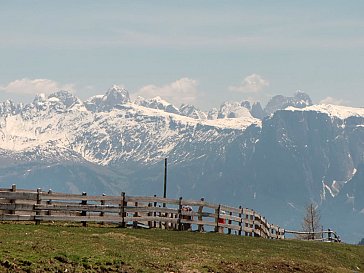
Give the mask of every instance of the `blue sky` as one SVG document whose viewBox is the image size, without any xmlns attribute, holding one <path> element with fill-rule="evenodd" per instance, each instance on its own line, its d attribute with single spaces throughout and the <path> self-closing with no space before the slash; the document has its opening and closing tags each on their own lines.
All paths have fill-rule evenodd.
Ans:
<svg viewBox="0 0 364 273">
<path fill-rule="evenodd" d="M 51 93 L 58 89 L 69 89 L 83 99 L 103 93 L 113 84 L 121 85 L 128 89 L 133 97 L 140 95 L 147 97 L 159 95 L 176 104 L 191 103 L 205 109 L 218 106 L 223 101 L 248 99 L 266 101 L 275 94 L 291 95 L 297 90 L 305 91 L 317 102 L 335 103 L 360 107 L 364 106 L 364 1 L 355 0 L 349 1 L 120 1 L 34 1 L 0 1 L 0 100 L 10 99 L 29 102 L 37 92 Z"/>
</svg>

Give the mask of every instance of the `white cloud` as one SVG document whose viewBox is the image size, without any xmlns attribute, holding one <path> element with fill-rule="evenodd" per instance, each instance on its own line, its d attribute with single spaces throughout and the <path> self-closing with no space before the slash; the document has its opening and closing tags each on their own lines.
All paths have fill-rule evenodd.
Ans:
<svg viewBox="0 0 364 273">
<path fill-rule="evenodd" d="M 16 80 L 10 82 L 6 85 L 0 85 L 0 90 L 8 93 L 19 94 L 32 94 L 43 93 L 48 94 L 59 90 L 63 90 L 74 91 L 74 84 L 61 84 L 55 81 L 47 79 L 34 79 L 24 78 Z"/>
<path fill-rule="evenodd" d="M 337 99 L 330 96 L 327 97 L 320 101 L 320 104 L 328 104 L 339 105 L 343 105 L 347 104 L 347 102 L 341 99 Z"/>
<path fill-rule="evenodd" d="M 173 82 L 162 86 L 158 86 L 151 84 L 143 87 L 135 94 L 146 98 L 152 98 L 158 96 L 176 105 L 183 103 L 192 103 L 196 100 L 197 96 L 197 81 L 186 77 L 184 77 Z"/>
<path fill-rule="evenodd" d="M 269 82 L 266 80 L 261 76 L 257 74 L 251 74 L 243 79 L 243 80 L 240 85 L 235 86 L 231 86 L 230 85 L 229 90 L 244 93 L 255 93 L 259 92 L 269 85 Z"/>
</svg>

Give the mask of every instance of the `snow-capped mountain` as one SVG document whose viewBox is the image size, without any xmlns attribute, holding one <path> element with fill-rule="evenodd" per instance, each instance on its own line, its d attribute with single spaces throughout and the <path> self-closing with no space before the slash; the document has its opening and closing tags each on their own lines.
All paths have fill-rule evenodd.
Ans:
<svg viewBox="0 0 364 273">
<path fill-rule="evenodd" d="M 7 101 L 0 104 L 0 183 L 7 185 L 15 182 L 20 187 L 35 188 L 40 187 L 63 191 L 118 194 L 122 190 L 132 194 L 159 194 L 163 177 L 163 159 L 167 157 L 169 162 L 168 196 L 195 198 L 205 197 L 210 201 L 250 207 L 258 210 L 275 222 L 288 228 L 299 226 L 303 206 L 310 200 L 319 204 L 326 216 L 324 223 L 335 223 L 338 227 L 330 227 L 344 232 L 353 241 L 363 237 L 362 231 L 352 227 L 350 233 L 336 221 L 333 211 L 338 211 L 350 220 L 364 224 L 364 194 L 363 190 L 364 156 L 364 109 L 330 105 L 313 105 L 309 96 L 299 92 L 293 97 L 274 97 L 263 110 L 259 103 L 239 102 L 226 102 L 206 113 L 191 105 L 175 106 L 159 97 L 151 99 L 138 98 L 132 101 L 127 90 L 114 85 L 103 95 L 93 97 L 83 102 L 68 91 L 59 91 L 48 96 L 38 95 L 31 104 L 23 105 Z"/>
<path fill-rule="evenodd" d="M 259 102 L 255 102 L 251 105 L 250 101 L 235 102 L 225 102 L 221 104 L 219 109 L 215 108 L 211 109 L 207 114 L 207 118 L 211 120 L 219 119 L 232 118 L 236 118 L 253 117 L 259 119 L 263 119 L 266 115 Z"/>
<path fill-rule="evenodd" d="M 156 109 L 164 111 L 168 113 L 180 114 L 180 113 L 179 109 L 172 104 L 166 101 L 159 97 L 157 97 L 150 99 L 145 99 L 139 96 L 134 102 L 134 104 L 146 107 L 147 108 Z"/>
<path fill-rule="evenodd" d="M 204 112 L 195 107 L 195 106 L 187 104 L 182 104 L 180 107 L 180 114 L 182 115 L 196 119 L 203 120 L 207 119 L 207 114 Z"/>
<path fill-rule="evenodd" d="M 160 98 L 146 100 L 138 98 L 135 102 L 131 102 L 127 90 L 114 86 L 103 96 L 96 96 L 91 98 L 84 103 L 69 92 L 61 91 L 52 94 L 47 97 L 43 95 L 37 95 L 32 104 L 25 105 L 21 110 L 10 101 L 0 117 L 0 149 L 18 152 L 26 152 L 41 146 L 39 153 L 49 153 L 55 149 L 54 157 L 61 156 L 64 152 L 71 153 L 76 153 L 84 159 L 90 162 L 103 165 L 113 164 L 124 161 L 151 162 L 156 162 L 172 153 L 176 146 L 184 142 L 218 142 L 225 137 L 232 137 L 243 132 L 248 126 L 260 126 L 261 121 L 248 115 L 243 118 L 220 121 L 207 120 L 201 111 L 191 106 L 183 105 L 180 110 Z M 221 134 L 221 130 L 226 130 L 226 134 Z"/>
<path fill-rule="evenodd" d="M 293 97 L 288 97 L 280 95 L 275 96 L 269 101 L 264 110 L 267 115 L 268 115 L 272 114 L 278 110 L 281 110 L 291 106 L 298 108 L 304 108 L 312 105 L 312 101 L 310 97 L 305 93 L 301 91 L 297 91 Z"/>
<path fill-rule="evenodd" d="M 112 109 L 117 105 L 127 103 L 131 102 L 130 101 L 129 92 L 124 88 L 114 85 L 107 91 L 105 95 L 100 95 L 92 97 L 85 102 L 84 104 L 87 110 L 94 112 L 101 112 L 108 111 Z"/>
</svg>

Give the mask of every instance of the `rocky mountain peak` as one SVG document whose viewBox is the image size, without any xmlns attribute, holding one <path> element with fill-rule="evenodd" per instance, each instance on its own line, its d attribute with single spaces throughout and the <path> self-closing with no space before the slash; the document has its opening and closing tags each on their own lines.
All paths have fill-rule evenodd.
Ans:
<svg viewBox="0 0 364 273">
<path fill-rule="evenodd" d="M 113 85 L 106 93 L 103 98 L 102 101 L 103 101 L 105 105 L 110 105 L 108 106 L 112 107 L 118 104 L 124 104 L 130 102 L 129 92 L 124 88 L 117 85 Z"/>
<path fill-rule="evenodd" d="M 296 104 L 295 106 L 299 108 L 302 108 L 313 105 L 312 101 L 309 95 L 305 93 L 300 90 L 299 90 L 295 93 L 294 97 L 296 100 Z"/>
<path fill-rule="evenodd" d="M 34 99 L 33 102 L 35 104 L 45 102 L 47 99 L 45 94 L 43 93 L 38 93 L 40 94 L 36 94 Z"/>
<path fill-rule="evenodd" d="M 57 100 L 55 100 L 56 98 L 60 102 L 67 108 L 70 108 L 76 104 L 82 104 L 82 103 L 79 98 L 78 98 L 71 93 L 71 92 L 65 90 L 61 90 L 51 94 L 48 96 L 48 100 L 56 102 Z"/>
<path fill-rule="evenodd" d="M 180 113 L 179 109 L 172 104 L 162 99 L 162 98 L 158 96 L 150 99 L 145 99 L 141 97 L 139 97 L 133 102 L 136 104 L 145 107 L 149 108 L 154 109 L 162 110 L 169 113 L 180 114 Z"/>
<path fill-rule="evenodd" d="M 0 103 L 0 115 L 2 116 L 11 114 L 15 114 L 20 111 L 23 106 L 22 104 L 17 105 L 11 100 L 7 100 L 5 101 Z"/>
<path fill-rule="evenodd" d="M 249 110 L 251 110 L 251 105 L 250 101 L 242 101 L 240 104 L 241 106 L 248 109 Z"/>
<path fill-rule="evenodd" d="M 109 111 L 113 109 L 116 105 L 128 103 L 130 102 L 130 98 L 129 93 L 126 89 L 117 85 L 113 85 L 105 94 L 106 95 L 97 95 L 90 98 L 84 102 L 86 109 L 90 111 L 95 112 Z"/>
<path fill-rule="evenodd" d="M 278 110 L 281 110 L 291 106 L 299 108 L 303 108 L 312 105 L 312 101 L 310 97 L 305 93 L 301 91 L 297 91 L 293 97 L 288 97 L 281 95 L 277 95 L 271 98 L 271 99 L 266 106 L 264 110 L 268 115 L 272 114 Z"/>
<path fill-rule="evenodd" d="M 246 103 L 236 102 L 224 102 L 220 107 L 219 111 L 218 116 L 217 118 L 221 119 L 222 118 L 236 118 L 247 117 L 251 117 L 250 110 L 251 109 L 246 108 Z"/>
<path fill-rule="evenodd" d="M 34 105 L 37 110 L 46 110 L 48 107 L 47 98 L 45 94 L 43 93 L 39 93 L 41 94 L 37 94 L 34 99 L 32 104 Z"/>
<path fill-rule="evenodd" d="M 212 120 L 214 120 L 218 118 L 219 110 L 216 108 L 212 108 L 208 113 L 207 119 Z"/>
<path fill-rule="evenodd" d="M 182 104 L 179 109 L 181 114 L 182 115 L 190 117 L 196 119 L 207 119 L 207 114 L 200 110 L 194 106 L 189 104 Z"/>
<path fill-rule="evenodd" d="M 251 108 L 251 112 L 250 110 L 252 116 L 259 119 L 263 119 L 266 115 L 266 114 L 263 109 L 260 103 L 261 102 L 257 102 L 253 103 L 253 104 Z"/>
</svg>

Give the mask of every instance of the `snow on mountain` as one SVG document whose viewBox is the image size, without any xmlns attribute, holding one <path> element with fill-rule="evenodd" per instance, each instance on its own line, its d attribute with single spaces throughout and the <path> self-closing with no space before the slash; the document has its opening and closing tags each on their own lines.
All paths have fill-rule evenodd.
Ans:
<svg viewBox="0 0 364 273">
<path fill-rule="evenodd" d="M 207 119 L 207 114 L 204 112 L 196 108 L 195 106 L 187 104 L 182 104 L 179 109 L 181 114 L 182 115 L 196 119 L 200 119 L 203 120 Z"/>
<path fill-rule="evenodd" d="M 164 100 L 158 96 L 154 98 L 149 99 L 145 99 L 139 96 L 134 102 L 134 104 L 142 106 L 149 108 L 162 110 L 169 113 L 180 114 L 180 113 L 179 109 L 170 103 Z"/>
<path fill-rule="evenodd" d="M 253 108 L 248 101 L 238 102 L 226 102 L 217 109 L 210 111 L 208 116 L 203 112 L 191 105 L 182 105 L 179 109 L 159 97 L 149 99 L 137 98 L 134 102 L 130 101 L 128 90 L 114 85 L 103 95 L 95 96 L 83 102 L 71 93 L 66 91 L 59 91 L 52 94 L 47 97 L 43 94 L 37 95 L 32 103 L 24 106 L 8 101 L 0 104 L 0 148 L 18 153 L 38 154 L 40 158 L 43 151 L 45 157 L 53 156 L 66 158 L 65 154 L 77 153 L 82 159 L 98 164 L 106 165 L 129 160 L 141 162 L 155 162 L 172 153 L 177 146 L 185 142 L 197 143 L 218 142 L 223 138 L 233 140 L 251 126 L 262 127 L 261 120 L 253 117 L 251 111 L 254 107 L 261 112 L 260 104 L 253 104 Z M 327 113 L 332 116 L 337 116 L 344 119 L 350 116 L 364 116 L 364 109 L 358 109 L 339 106 L 325 105 L 316 105 L 304 108 L 289 107 L 286 111 L 313 111 Z M 301 101 L 308 103 L 303 94 L 296 94 L 296 102 Z"/>
<path fill-rule="evenodd" d="M 25 106 L 22 112 L 18 114 L 10 116 L 0 116 L 0 148 L 9 150 L 20 151 L 32 147 L 48 143 L 55 142 L 60 146 L 68 146 L 73 134 L 72 131 L 77 132 L 80 122 L 84 122 L 91 119 L 84 107 L 77 108 L 64 112 L 65 109 L 59 105 L 59 100 L 53 105 L 54 101 L 52 98 L 51 101 L 42 101 L 42 103 L 36 102 L 36 104 L 32 104 Z"/>
<path fill-rule="evenodd" d="M 211 109 L 207 114 L 207 118 L 211 120 L 229 118 L 240 118 L 253 117 L 261 120 L 267 115 L 264 111 L 259 102 L 255 102 L 252 104 L 248 101 L 243 101 L 241 102 L 225 102 L 221 105 L 219 109 L 215 108 Z"/>
<path fill-rule="evenodd" d="M 103 99 L 104 95 L 96 95 L 91 97 L 87 100 L 84 103 L 87 110 L 94 112 L 98 111 L 100 105 Z"/>
<path fill-rule="evenodd" d="M 213 108 L 208 112 L 207 119 L 210 120 L 215 120 L 217 119 L 219 114 L 219 110 L 217 108 Z"/>
<path fill-rule="evenodd" d="M 109 111 L 115 107 L 117 105 L 124 104 L 130 102 L 130 99 L 128 91 L 126 89 L 116 85 L 113 85 L 106 93 L 105 95 L 101 96 L 96 96 L 92 97 L 88 100 L 85 103 L 85 107 L 90 111 L 96 112 L 99 111 Z"/>
<path fill-rule="evenodd" d="M 22 104 L 16 105 L 13 101 L 9 100 L 4 101 L 6 102 L 0 102 L 0 114 L 1 116 L 8 115 L 13 115 L 17 113 L 21 110 L 23 106 Z"/>
<path fill-rule="evenodd" d="M 126 89 L 116 85 L 113 85 L 106 93 L 103 98 L 102 100 L 104 104 L 111 107 L 117 104 L 121 104 L 125 103 L 130 102 L 130 99 L 128 91 Z"/>
<path fill-rule="evenodd" d="M 225 118 L 235 118 L 248 117 L 252 117 L 250 113 L 249 109 L 248 109 L 240 103 L 238 102 L 225 102 L 225 103 L 221 105 L 218 116 L 218 119 Z"/>
<path fill-rule="evenodd" d="M 335 117 L 344 120 L 350 117 L 363 117 L 364 119 L 364 108 L 356 108 L 343 106 L 326 104 L 321 104 L 323 105 L 314 105 L 304 108 L 289 107 L 285 110 L 292 111 L 313 111 L 322 113 L 326 114 L 331 117 Z"/>
<path fill-rule="evenodd" d="M 270 115 L 277 111 L 277 110 L 281 110 L 291 106 L 298 108 L 303 108 L 312 105 L 312 101 L 310 97 L 306 93 L 299 91 L 297 91 L 295 95 L 292 97 L 288 97 L 280 95 L 275 96 L 269 101 L 264 110 L 266 114 Z"/>
<path fill-rule="evenodd" d="M 172 105 L 158 97 L 150 100 L 139 99 L 134 103 L 130 102 L 129 95 L 125 89 L 114 86 L 105 95 L 92 97 L 84 103 L 67 91 L 61 91 L 54 93 L 47 97 L 43 94 L 37 95 L 32 103 L 24 106 L 21 111 L 15 112 L 17 108 L 10 103 L 9 109 L 3 112 L 7 114 L 0 115 L 0 149 L 5 149 L 11 151 L 41 154 L 43 150 L 45 158 L 53 153 L 54 157 L 63 157 L 62 153 L 78 153 L 83 158 L 91 162 L 104 165 L 127 160 L 146 162 L 156 161 L 172 152 L 176 146 L 185 141 L 216 141 L 222 137 L 229 136 L 229 131 L 222 133 L 224 129 L 236 131 L 239 135 L 250 125 L 260 126 L 260 120 L 254 118 L 247 114 L 242 119 L 208 120 L 196 109 L 191 106 L 183 106 L 182 110 L 185 115 Z"/>
<path fill-rule="evenodd" d="M 63 90 L 56 92 L 49 95 L 48 97 L 48 101 L 52 103 L 52 102 L 56 104 L 58 103 L 60 105 L 64 105 L 66 109 L 68 109 L 73 107 L 76 105 L 81 105 L 83 104 L 82 101 L 71 93 L 67 91 Z"/>
<path fill-rule="evenodd" d="M 40 154 L 44 152 L 61 158 L 63 154 L 77 153 L 81 158 L 94 163 L 104 165 L 131 160 L 141 162 L 155 162 L 173 152 L 175 148 L 185 142 L 203 143 L 219 141 L 224 138 L 233 140 L 236 136 L 243 134 L 249 126 L 262 127 L 261 120 L 253 117 L 251 112 L 254 107 L 262 112 L 260 104 L 253 104 L 253 108 L 248 101 L 238 102 L 226 102 L 217 109 L 210 111 L 208 116 L 203 112 L 191 105 L 182 105 L 179 109 L 159 97 L 149 99 L 137 98 L 133 103 L 130 100 L 128 91 L 118 86 L 113 86 L 103 95 L 91 97 L 84 103 L 68 91 L 60 91 L 52 94 L 47 97 L 43 94 L 37 95 L 32 103 L 24 106 L 15 104 L 10 101 L 0 104 L 0 148 L 18 153 L 23 152 Z M 309 111 L 324 112 L 342 118 L 359 115 L 364 116 L 364 110 L 338 106 L 322 105 L 303 108 L 288 107 L 288 111 Z M 305 102 L 303 94 L 296 94 L 297 102 L 299 98 Z"/>
<path fill-rule="evenodd" d="M 232 118 L 238 119 L 241 118 L 253 118 L 250 111 L 251 111 L 251 107 L 250 102 L 246 101 L 242 101 L 244 102 L 225 102 L 221 105 L 219 109 L 214 108 L 210 110 L 207 116 L 208 119 L 211 120 L 219 119 Z"/>
</svg>

